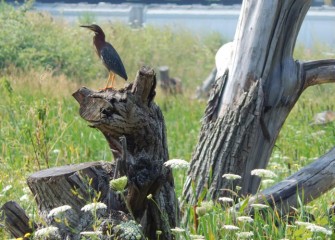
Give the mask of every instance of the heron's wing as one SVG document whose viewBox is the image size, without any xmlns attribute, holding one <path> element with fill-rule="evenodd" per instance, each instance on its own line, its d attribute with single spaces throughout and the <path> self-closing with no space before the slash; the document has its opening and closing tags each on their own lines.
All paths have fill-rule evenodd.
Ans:
<svg viewBox="0 0 335 240">
<path fill-rule="evenodd" d="M 123 64 L 121 59 L 119 55 L 111 44 L 107 43 L 104 47 L 101 48 L 100 52 L 101 58 L 104 64 L 108 69 L 108 70 L 113 72 L 126 80 L 127 80 L 127 75 Z"/>
</svg>

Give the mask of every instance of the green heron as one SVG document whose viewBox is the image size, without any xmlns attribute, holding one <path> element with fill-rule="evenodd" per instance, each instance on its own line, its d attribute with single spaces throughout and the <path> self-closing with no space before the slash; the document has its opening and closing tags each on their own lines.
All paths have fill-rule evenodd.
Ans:
<svg viewBox="0 0 335 240">
<path fill-rule="evenodd" d="M 123 64 L 121 59 L 119 55 L 112 45 L 109 43 L 105 41 L 105 35 L 103 31 L 98 25 L 93 24 L 91 25 L 82 25 L 81 27 L 87 28 L 91 30 L 96 34 L 93 38 L 93 42 L 96 48 L 96 51 L 99 57 L 102 61 L 104 65 L 108 70 L 109 71 L 109 75 L 107 85 L 105 89 L 109 88 L 113 88 L 114 83 L 115 79 L 115 74 L 119 75 L 121 77 L 126 80 L 128 78 Z M 108 85 L 111 83 L 111 86 Z"/>
</svg>

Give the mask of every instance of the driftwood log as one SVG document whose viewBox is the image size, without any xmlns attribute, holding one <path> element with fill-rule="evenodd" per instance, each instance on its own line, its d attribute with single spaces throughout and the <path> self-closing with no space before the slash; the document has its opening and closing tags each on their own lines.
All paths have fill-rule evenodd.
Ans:
<svg viewBox="0 0 335 240">
<path fill-rule="evenodd" d="M 300 206 L 299 200 L 304 204 L 311 202 L 326 192 L 332 189 L 335 184 L 335 147 L 327 153 L 291 176 L 273 186 L 268 188 L 256 195 L 248 199 L 248 203 L 244 210 L 247 214 L 253 212 L 252 204 L 256 203 L 267 204 L 277 211 L 278 214 L 285 215 L 292 211 Z M 240 204 L 238 204 L 236 208 L 240 208 Z"/>
<path fill-rule="evenodd" d="M 156 79 L 154 70 L 143 67 L 138 73 L 134 83 L 127 86 L 121 90 L 109 89 L 97 92 L 84 88 L 79 89 L 73 95 L 80 105 L 80 116 L 90 123 L 91 127 L 99 129 L 104 135 L 114 156 L 115 163 L 99 162 L 86 163 L 52 168 L 40 171 L 29 176 L 27 183 L 35 197 L 39 214 L 46 226 L 58 227 L 58 231 L 48 238 L 57 239 L 80 239 L 82 232 L 97 230 L 96 219 L 100 223 L 97 234 L 99 239 L 128 239 L 130 233 L 138 239 L 157 239 L 157 230 L 162 231 L 158 239 L 173 239 L 170 229 L 176 226 L 178 222 L 178 205 L 174 190 L 174 184 L 171 169 L 162 165 L 168 158 L 168 153 L 165 124 L 162 113 L 159 108 L 153 101 L 155 95 Z M 15 237 L 21 237 L 25 234 L 33 232 L 38 226 L 29 220 L 23 209 L 13 202 L 8 202 L 2 208 L 5 224 L 10 233 Z M 110 179 L 127 176 L 127 185 L 123 195 L 110 188 Z M 68 209 L 62 214 L 62 222 L 56 214 L 51 214 L 53 209 L 67 205 Z M 98 203 L 103 206 L 87 212 L 87 203 Z"/>
</svg>

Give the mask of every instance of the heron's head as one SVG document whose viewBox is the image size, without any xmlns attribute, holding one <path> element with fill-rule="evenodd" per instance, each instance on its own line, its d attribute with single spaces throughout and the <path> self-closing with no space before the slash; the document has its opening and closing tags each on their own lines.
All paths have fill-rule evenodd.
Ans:
<svg viewBox="0 0 335 240">
<path fill-rule="evenodd" d="M 104 37 L 105 36 L 103 31 L 100 26 L 99 26 L 95 24 L 90 24 L 92 25 L 81 25 L 80 27 L 86 28 L 89 29 L 95 33 L 95 35 L 100 35 Z"/>
</svg>

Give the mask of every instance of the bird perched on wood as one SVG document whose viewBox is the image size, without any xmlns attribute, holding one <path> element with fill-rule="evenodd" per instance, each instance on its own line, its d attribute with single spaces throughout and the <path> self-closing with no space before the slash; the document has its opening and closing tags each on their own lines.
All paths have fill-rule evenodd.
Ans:
<svg viewBox="0 0 335 240">
<path fill-rule="evenodd" d="M 121 77 L 126 80 L 127 80 L 128 77 L 121 59 L 119 55 L 112 45 L 109 43 L 105 41 L 105 35 L 103 31 L 98 25 L 94 24 L 90 25 L 82 25 L 81 27 L 87 28 L 94 32 L 95 36 L 93 38 L 93 42 L 96 48 L 96 51 L 99 57 L 102 61 L 104 65 L 108 70 L 109 71 L 109 75 L 107 85 L 105 89 L 109 88 L 113 88 L 114 83 L 115 79 L 115 74 L 119 75 Z"/>
</svg>

